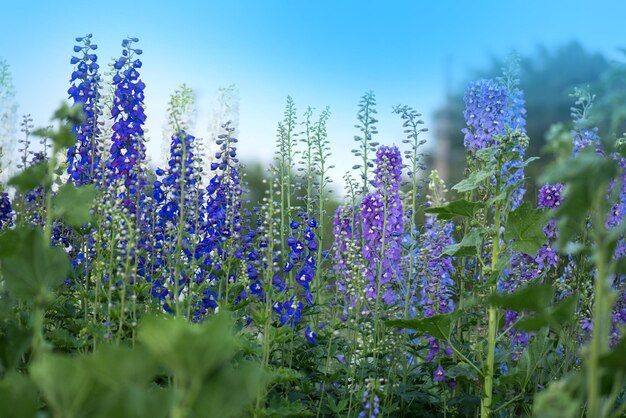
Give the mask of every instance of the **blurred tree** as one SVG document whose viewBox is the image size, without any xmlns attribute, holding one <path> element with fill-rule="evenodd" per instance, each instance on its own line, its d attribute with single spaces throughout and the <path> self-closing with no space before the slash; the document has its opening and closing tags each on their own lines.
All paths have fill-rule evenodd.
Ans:
<svg viewBox="0 0 626 418">
<path fill-rule="evenodd" d="M 527 114 L 527 131 L 531 140 L 527 156 L 541 155 L 542 159 L 530 165 L 526 171 L 528 177 L 536 178 L 551 157 L 542 155 L 542 150 L 546 142 L 545 138 L 552 124 L 570 121 L 570 108 L 574 102 L 569 95 L 575 87 L 589 85 L 594 92 L 606 89 L 611 92 L 608 82 L 624 86 L 626 79 L 623 75 L 626 69 L 622 67 L 621 74 L 612 70 L 609 62 L 602 54 L 588 52 L 577 41 L 552 49 L 540 46 L 533 55 L 519 57 L 521 86 L 525 95 Z M 464 160 L 463 135 L 460 130 L 466 125 L 463 116 L 464 104 L 463 100 L 464 88 L 468 81 L 481 78 L 495 78 L 501 75 L 507 57 L 494 57 L 489 67 L 475 72 L 457 89 L 449 94 L 445 105 L 436 114 L 438 137 L 449 141 L 446 161 L 449 185 L 461 179 L 463 174 Z M 600 125 L 602 134 L 606 134 L 609 129 L 616 130 L 626 117 L 626 107 L 620 113 L 614 115 L 615 123 L 604 121 Z M 608 104 L 603 102 L 603 106 L 611 106 L 615 100 L 625 104 L 623 87 L 619 96 L 611 93 Z M 438 154 L 446 156 L 446 151 Z M 444 164 L 439 160 L 438 165 Z"/>
</svg>

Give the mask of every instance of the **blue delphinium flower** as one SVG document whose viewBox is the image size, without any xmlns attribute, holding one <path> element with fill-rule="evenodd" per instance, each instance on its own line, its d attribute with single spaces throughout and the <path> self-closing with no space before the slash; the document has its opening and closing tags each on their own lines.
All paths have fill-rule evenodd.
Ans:
<svg viewBox="0 0 626 418">
<path fill-rule="evenodd" d="M 519 81 L 516 77 L 516 70 L 512 68 L 505 71 L 504 77 L 496 81 L 489 79 L 478 80 L 470 84 L 465 93 L 465 107 L 464 115 L 467 127 L 463 129 L 465 147 L 471 156 L 481 149 L 497 146 L 500 137 L 507 133 L 507 129 L 525 134 L 525 118 L 526 112 L 524 106 L 523 92 L 519 87 Z M 519 156 L 503 163 L 502 172 L 503 180 L 508 185 L 516 185 L 511 197 L 511 206 L 514 210 L 521 204 L 525 190 L 523 183 L 524 176 L 523 161 L 525 150 L 525 144 L 513 145 L 513 149 Z"/>
<path fill-rule="evenodd" d="M 464 99 L 465 105 L 464 115 L 467 127 L 463 129 L 465 147 L 472 153 L 478 150 L 496 145 L 496 141 L 497 135 L 505 134 L 505 126 L 509 118 L 509 97 L 507 89 L 496 82 L 492 80 L 479 80 L 470 84 L 466 90 Z"/>
<path fill-rule="evenodd" d="M 123 187 L 119 192 L 123 199 L 124 205 L 133 213 L 137 212 L 145 184 L 145 175 L 143 165 L 145 158 L 145 142 L 143 126 L 146 119 L 144 101 L 145 82 L 141 81 L 139 73 L 142 63 L 137 57 L 142 51 L 133 47 L 136 38 L 130 38 L 123 41 L 123 54 L 113 66 L 118 71 L 113 77 L 112 83 L 115 87 L 115 94 L 111 111 L 111 116 L 114 121 L 113 126 L 112 144 L 106 166 L 108 173 L 107 185 L 113 185 L 118 179 Z"/>
<path fill-rule="evenodd" d="M 526 111 L 523 90 L 519 87 L 520 81 L 518 77 L 519 66 L 516 60 L 513 60 L 509 66 L 505 68 L 503 76 L 497 81 L 507 88 L 507 109 L 505 122 L 506 128 L 526 135 Z M 511 206 L 513 210 L 521 205 L 526 190 L 523 183 L 524 177 L 524 170 L 523 163 L 526 144 L 517 144 L 513 147 L 513 151 L 517 153 L 517 157 L 506 162 L 503 167 L 503 174 L 507 185 L 517 184 L 511 196 Z"/>
<path fill-rule="evenodd" d="M 221 147 L 215 155 L 216 159 L 211 165 L 210 169 L 215 172 L 206 188 L 203 209 L 205 218 L 201 226 L 201 242 L 198 250 L 206 256 L 205 265 L 216 270 L 221 270 L 223 261 L 232 256 L 242 259 L 243 253 L 238 252 L 228 253 L 224 244 L 226 241 L 237 242 L 241 237 L 242 228 L 241 215 L 241 200 L 242 190 L 236 153 L 237 138 L 232 136 L 234 129 L 229 122 L 222 126 L 225 133 L 218 136 L 217 144 Z"/>
<path fill-rule="evenodd" d="M 315 345 L 317 344 L 316 339 L 317 334 L 313 331 L 311 329 L 308 325 L 305 331 L 305 337 L 311 344 Z"/>
<path fill-rule="evenodd" d="M 45 213 L 45 206 L 46 194 L 44 189 L 41 185 L 25 193 L 24 198 L 21 216 L 26 220 L 26 222 L 34 226 L 43 226 L 45 223 L 46 214 Z M 33 155 L 29 164 L 30 167 L 48 160 L 43 152 L 35 152 Z"/>
<path fill-rule="evenodd" d="M 284 302 L 275 302 L 272 308 L 279 316 L 279 322 L 283 325 L 288 325 L 295 328 L 300 321 L 302 316 L 302 310 L 304 307 L 303 303 L 299 301 L 294 297 L 292 297 Z"/>
<path fill-rule="evenodd" d="M 602 154 L 602 146 L 600 138 L 597 133 L 597 128 L 584 128 L 580 129 L 575 129 L 572 131 L 573 143 L 573 152 L 575 157 L 581 150 L 591 146 L 595 148 L 598 153 Z"/>
<path fill-rule="evenodd" d="M 154 183 L 153 198 L 154 222 L 150 224 L 150 233 L 148 249 L 150 271 L 146 278 L 150 282 L 150 276 L 158 275 L 163 283 L 153 283 L 153 286 L 167 285 L 171 290 L 175 288 L 174 280 L 178 280 L 179 296 L 192 280 L 201 285 L 205 278 L 201 277 L 202 273 L 179 271 L 179 276 L 175 278 L 175 272 L 168 262 L 173 256 L 172 251 L 179 250 L 175 256 L 179 261 L 187 265 L 202 257 L 198 252 L 197 226 L 202 220 L 201 209 L 204 193 L 200 186 L 201 172 L 196 156 L 196 138 L 183 130 L 172 136 L 168 164 L 166 169 L 156 169 L 157 179 Z M 193 295 L 200 310 L 206 310 L 212 303 L 211 298 Z M 171 245 L 178 242 L 178 236 L 182 237 L 180 247 Z M 169 294 L 171 298 L 177 297 L 170 290 Z"/>
<path fill-rule="evenodd" d="M 80 53 L 79 57 L 73 56 L 70 62 L 76 66 L 69 81 L 73 83 L 67 92 L 75 105 L 81 106 L 85 116 L 84 121 L 73 129 L 76 136 L 76 144 L 67 150 L 67 170 L 70 181 L 76 185 L 93 184 L 100 176 L 101 150 L 97 142 L 100 131 L 100 123 L 99 118 L 101 110 L 99 106 L 100 96 L 100 76 L 98 72 L 99 66 L 97 62 L 97 56 L 94 52 L 98 46 L 90 42 L 93 35 L 89 34 L 76 40 L 83 43 L 74 47 L 74 51 Z"/>
</svg>

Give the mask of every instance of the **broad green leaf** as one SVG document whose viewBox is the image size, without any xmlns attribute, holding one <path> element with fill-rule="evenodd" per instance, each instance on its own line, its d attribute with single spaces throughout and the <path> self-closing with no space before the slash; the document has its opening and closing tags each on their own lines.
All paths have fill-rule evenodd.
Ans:
<svg viewBox="0 0 626 418">
<path fill-rule="evenodd" d="M 552 286 L 548 284 L 539 284 L 531 283 L 510 294 L 494 294 L 489 298 L 489 302 L 494 305 L 519 312 L 529 310 L 537 312 L 541 312 L 549 305 L 554 293 Z"/>
<path fill-rule="evenodd" d="M 244 412 L 256 398 L 260 389 L 266 384 L 266 376 L 262 369 L 260 364 L 244 360 L 238 362 L 237 367 L 230 365 L 223 366 L 217 371 L 204 380 L 201 392 L 193 404 L 191 418 L 215 417 L 234 418 L 245 416 Z"/>
<path fill-rule="evenodd" d="M 51 246 L 44 242 L 44 237 L 41 229 L 31 229 L 27 227 L 22 227 L 5 233 L 0 236 L 0 248 L 11 248 L 11 251 L 0 251 L 0 260 L 2 264 L 2 270 L 8 290 L 18 299 L 39 303 L 46 303 L 49 292 L 62 283 L 69 269 L 69 259 L 66 253 L 60 248 Z"/>
<path fill-rule="evenodd" d="M 12 372 L 4 376 L 0 383 L 0 416 L 4 417 L 21 418 L 32 418 L 36 416 L 40 404 L 37 389 L 33 382 L 25 376 L 16 372 Z"/>
<path fill-rule="evenodd" d="M 62 102 L 60 106 L 54 113 L 53 118 L 59 120 L 66 120 L 72 124 L 76 125 L 81 123 L 84 119 L 84 113 L 82 104 L 77 104 L 70 106 L 66 102 Z"/>
<path fill-rule="evenodd" d="M 540 311 L 523 319 L 517 324 L 517 328 L 524 331 L 536 331 L 544 327 L 548 326 L 557 331 L 560 331 L 564 325 L 574 320 L 575 320 L 575 311 L 578 299 L 578 295 L 572 295 L 553 306 L 545 308 L 543 311 Z"/>
<path fill-rule="evenodd" d="M 32 330 L 22 327 L 17 320 L 13 319 L 5 322 L 0 330 L 0 370 L 13 370 L 17 368 L 22 361 L 24 356 L 30 348 L 32 337 Z"/>
<path fill-rule="evenodd" d="M 563 202 L 556 212 L 558 218 L 559 234 L 558 249 L 562 248 L 579 232 L 583 231 L 586 227 L 586 217 L 591 210 L 602 209 L 597 207 L 599 201 L 604 202 L 610 180 L 616 176 L 618 170 L 617 163 L 613 160 L 597 155 L 594 150 L 588 149 L 580 153 L 576 158 L 572 157 L 562 161 L 548 170 L 540 181 L 547 183 L 562 183 L 566 185 L 563 197 Z"/>
<path fill-rule="evenodd" d="M 600 365 L 605 368 L 610 372 L 608 373 L 614 374 L 619 371 L 626 374 L 626 336 L 623 336 L 616 346 L 614 347 L 612 351 L 607 354 L 603 355 L 600 359 Z"/>
<path fill-rule="evenodd" d="M 546 237 L 543 229 L 547 221 L 547 210 L 534 208 L 530 202 L 525 202 L 518 208 L 514 210 L 509 214 L 504 234 L 505 241 L 512 241 L 513 250 L 533 255 L 546 243 Z"/>
<path fill-rule="evenodd" d="M 44 353 L 30 366 L 30 375 L 40 389 L 47 404 L 54 411 L 54 416 L 65 417 L 94 416 L 97 409 L 97 400 L 103 389 L 95 386 L 90 376 L 91 371 L 85 366 L 80 357 L 72 357 L 59 354 Z"/>
<path fill-rule="evenodd" d="M 47 162 L 42 161 L 25 169 L 19 174 L 11 178 L 8 183 L 10 185 L 15 186 L 18 191 L 23 193 L 31 190 L 43 184 L 45 180 L 47 172 Z"/>
<path fill-rule="evenodd" d="M 471 365 L 467 363 L 462 362 L 457 364 L 451 367 L 446 368 L 446 376 L 451 378 L 455 378 L 461 377 L 471 381 L 474 381 L 478 379 L 478 373 Z"/>
<path fill-rule="evenodd" d="M 90 211 L 93 205 L 93 202 L 96 195 L 96 190 L 94 185 L 89 185 L 77 187 L 69 183 L 60 188 L 53 200 L 53 213 L 55 217 L 60 217 L 68 224 L 75 227 L 81 227 L 90 221 L 91 217 Z"/>
<path fill-rule="evenodd" d="M 234 357 L 238 348 L 238 342 L 233 333 L 233 321 L 226 315 L 219 314 L 202 324 L 191 324 L 186 320 L 178 318 L 153 317 L 144 319 L 139 329 L 138 338 L 158 364 L 162 365 L 181 378 L 186 379 L 201 379 L 213 370 L 220 367 Z"/>
<path fill-rule="evenodd" d="M 452 189 L 460 193 L 470 191 L 478 188 L 483 185 L 485 180 L 492 177 L 495 173 L 495 167 L 489 167 L 483 170 L 473 172 L 465 179 L 456 184 Z"/>
<path fill-rule="evenodd" d="M 76 141 L 76 137 L 70 126 L 66 124 L 62 124 L 54 134 L 50 137 L 53 142 L 58 149 L 68 148 L 74 145 Z"/>
<path fill-rule="evenodd" d="M 463 238 L 460 243 L 450 245 L 444 248 L 444 250 L 441 255 L 444 256 L 469 256 L 474 255 L 478 252 L 478 247 L 481 245 L 482 241 L 481 231 L 477 229 L 473 229 L 467 234 Z"/>
<path fill-rule="evenodd" d="M 463 199 L 459 200 L 453 201 L 444 206 L 429 208 L 425 209 L 425 213 L 431 213 L 436 214 L 438 219 L 444 220 L 453 218 L 454 216 L 473 217 L 478 211 L 484 207 L 484 203 L 480 202 L 471 202 Z"/>
<path fill-rule="evenodd" d="M 532 406 L 533 416 L 545 418 L 577 418 L 581 416 L 582 400 L 571 383 L 571 379 L 551 382 L 547 388 L 537 393 Z"/>
<path fill-rule="evenodd" d="M 415 330 L 420 335 L 428 335 L 443 340 L 447 340 L 450 338 L 451 326 L 457 315 L 451 314 L 444 314 L 442 315 L 437 315 L 429 318 L 411 319 L 405 320 L 401 319 L 385 321 L 385 324 L 390 327 L 395 327 Z M 454 311 L 457 313 L 460 311 Z"/>
</svg>

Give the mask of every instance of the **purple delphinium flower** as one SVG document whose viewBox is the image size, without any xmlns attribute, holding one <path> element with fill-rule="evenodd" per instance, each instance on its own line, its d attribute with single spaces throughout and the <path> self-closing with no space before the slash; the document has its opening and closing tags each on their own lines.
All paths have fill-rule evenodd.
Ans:
<svg viewBox="0 0 626 418">
<path fill-rule="evenodd" d="M 373 387 L 369 379 L 366 379 L 366 385 L 364 389 L 361 401 L 364 408 L 359 412 L 358 418 L 376 418 L 380 413 L 380 399 L 378 393 L 380 389 Z"/>
<path fill-rule="evenodd" d="M 13 223 L 13 213 L 11 201 L 8 193 L 4 192 L 0 192 L 0 230 L 11 227 Z"/>
<path fill-rule="evenodd" d="M 454 243 L 452 236 L 454 225 L 450 223 L 442 223 L 434 217 L 429 216 L 426 220 L 425 231 L 421 236 L 421 244 L 418 251 L 418 265 L 417 269 L 421 286 L 420 294 L 421 298 L 419 302 L 422 307 L 424 317 L 431 317 L 437 314 L 451 313 L 454 309 L 453 294 L 454 282 L 452 278 L 454 271 L 451 257 L 442 255 L 444 248 Z"/>
<path fill-rule="evenodd" d="M 402 161 L 400 152 L 397 147 L 380 146 L 377 152 L 374 184 L 376 191 L 365 196 L 361 204 L 362 234 L 364 244 L 362 252 L 365 263 L 365 276 L 368 282 L 366 295 L 368 299 L 375 299 L 379 297 L 378 293 L 380 290 L 382 299 L 387 304 L 394 303 L 396 296 L 392 284 L 398 280 L 401 254 L 401 236 L 403 229 L 403 212 L 399 189 L 401 179 Z"/>
<path fill-rule="evenodd" d="M 562 200 L 563 184 L 546 184 L 541 187 L 538 194 L 538 208 L 557 208 L 562 204 Z"/>
<path fill-rule="evenodd" d="M 101 110 L 99 106 L 100 96 L 100 76 L 98 72 L 97 56 L 93 51 L 97 49 L 97 45 L 91 43 L 92 34 L 89 34 L 81 38 L 82 45 L 74 46 L 74 51 L 82 54 L 77 57 L 72 57 L 71 62 L 76 65 L 70 80 L 73 84 L 67 92 L 75 105 L 80 105 L 85 115 L 84 121 L 75 127 L 76 143 L 67 150 L 67 169 L 69 180 L 76 185 L 98 183 L 101 157 L 101 150 L 97 141 L 100 133 L 100 122 Z"/>
<path fill-rule="evenodd" d="M 439 364 L 435 371 L 433 373 L 433 381 L 437 382 L 441 382 L 444 381 L 445 377 L 445 371 L 441 365 Z"/>
</svg>

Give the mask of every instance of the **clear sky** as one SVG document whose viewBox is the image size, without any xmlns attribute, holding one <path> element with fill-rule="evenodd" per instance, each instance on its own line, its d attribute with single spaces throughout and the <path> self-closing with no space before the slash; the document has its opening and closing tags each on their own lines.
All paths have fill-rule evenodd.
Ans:
<svg viewBox="0 0 626 418">
<path fill-rule="evenodd" d="M 538 1 L 534 0 L 418 1 L 277 0 L 167 1 L 56 1 L 0 0 L 0 56 L 10 63 L 21 113 L 32 113 L 36 125 L 45 125 L 51 112 L 66 95 L 72 67 L 69 62 L 75 37 L 92 32 L 102 65 L 121 53 L 121 40 L 127 36 L 137 36 L 144 51 L 142 77 L 146 84 L 147 124 L 152 141 L 148 149 L 154 156 L 159 149 L 169 94 L 183 82 L 197 92 L 200 124 L 196 136 L 205 136 L 212 101 L 218 87 L 236 83 L 240 97 L 240 155 L 245 159 L 271 157 L 277 122 L 281 119 L 286 95 L 292 95 L 300 112 L 310 105 L 320 110 L 328 104 L 333 114 L 328 128 L 337 167 L 334 177 L 339 178 L 355 162 L 350 152 L 359 97 L 371 88 L 378 97 L 380 142 L 399 144 L 402 138 L 401 122 L 390 112 L 393 104 L 408 104 L 423 112 L 427 124 L 444 96 L 446 67 L 454 84 L 464 79 L 468 71 L 485 65 L 492 55 L 502 56 L 515 49 L 518 53 L 532 52 L 537 45 L 555 46 L 576 39 L 585 47 L 617 58 L 616 48 L 626 45 L 623 22 L 626 15 L 626 1 Z"/>
</svg>

